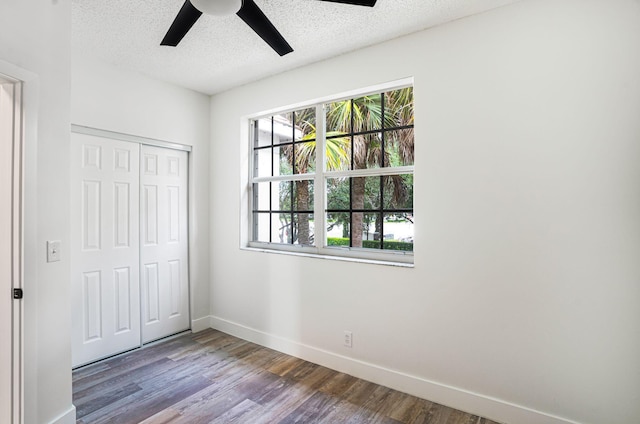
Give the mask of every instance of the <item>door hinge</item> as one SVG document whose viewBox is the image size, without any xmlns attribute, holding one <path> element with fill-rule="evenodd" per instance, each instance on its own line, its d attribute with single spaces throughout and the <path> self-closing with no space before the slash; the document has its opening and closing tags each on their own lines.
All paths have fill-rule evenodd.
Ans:
<svg viewBox="0 0 640 424">
<path fill-rule="evenodd" d="M 23 290 L 20 288 L 14 288 L 13 291 L 13 298 L 16 299 L 22 299 L 23 297 Z"/>
</svg>

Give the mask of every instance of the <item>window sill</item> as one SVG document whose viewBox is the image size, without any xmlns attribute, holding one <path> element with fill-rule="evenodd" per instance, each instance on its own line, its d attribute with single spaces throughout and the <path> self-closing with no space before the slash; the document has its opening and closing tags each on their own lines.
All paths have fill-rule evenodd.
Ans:
<svg viewBox="0 0 640 424">
<path fill-rule="evenodd" d="M 396 261 L 384 259 L 375 259 L 341 255 L 326 253 L 322 254 L 313 252 L 312 250 L 318 250 L 314 248 L 309 248 L 305 251 L 302 247 L 294 247 L 286 249 L 280 248 L 272 248 L 257 246 L 241 246 L 240 250 L 255 252 L 270 253 L 274 254 L 295 256 L 348 262 L 391 266 L 405 268 L 414 268 L 414 263 Z M 345 252 L 341 248 L 335 250 Z M 333 250 L 328 248 L 324 250 Z"/>
</svg>

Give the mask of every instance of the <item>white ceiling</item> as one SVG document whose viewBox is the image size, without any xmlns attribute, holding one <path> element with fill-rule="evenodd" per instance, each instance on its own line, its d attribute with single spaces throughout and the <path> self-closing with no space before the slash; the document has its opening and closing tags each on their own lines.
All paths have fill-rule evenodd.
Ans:
<svg viewBox="0 0 640 424">
<path fill-rule="evenodd" d="M 204 93 L 212 94 L 290 69 L 413 32 L 514 2 L 519 0 L 379 0 L 374 8 L 355 6 L 312 0 L 254 0 L 294 49 L 293 53 L 280 57 L 237 16 L 218 17 L 203 15 L 177 47 L 160 46 L 160 42 L 185 0 L 72 0 L 72 46 L 74 55 L 97 60 Z"/>
</svg>

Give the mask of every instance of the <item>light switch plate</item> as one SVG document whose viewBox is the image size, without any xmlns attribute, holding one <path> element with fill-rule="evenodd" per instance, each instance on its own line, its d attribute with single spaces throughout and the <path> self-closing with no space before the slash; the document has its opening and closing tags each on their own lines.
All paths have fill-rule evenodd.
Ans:
<svg viewBox="0 0 640 424">
<path fill-rule="evenodd" d="M 57 241 L 47 241 L 47 262 L 53 262 L 60 261 L 60 259 L 61 241 L 55 240 Z"/>
</svg>

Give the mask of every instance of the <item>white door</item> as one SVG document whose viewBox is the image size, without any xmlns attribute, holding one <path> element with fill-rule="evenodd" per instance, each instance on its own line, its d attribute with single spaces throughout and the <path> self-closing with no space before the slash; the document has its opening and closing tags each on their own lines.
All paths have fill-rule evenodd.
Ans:
<svg viewBox="0 0 640 424">
<path fill-rule="evenodd" d="M 72 176 L 71 205 L 72 230 L 71 234 L 72 322 L 72 363 L 74 367 L 140 346 L 139 226 L 139 145 L 90 135 L 72 133 L 71 172 Z"/>
<path fill-rule="evenodd" d="M 188 270 L 187 195 L 188 173 L 187 152 L 149 146 L 141 146 L 141 242 L 140 253 L 141 257 L 142 337 L 143 344 L 190 328 Z"/>
</svg>

